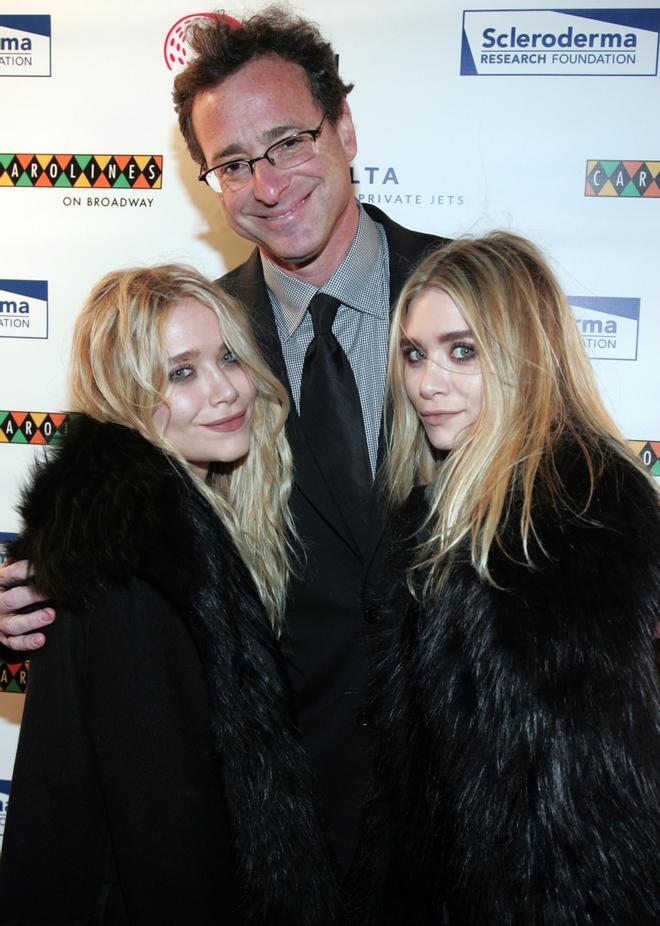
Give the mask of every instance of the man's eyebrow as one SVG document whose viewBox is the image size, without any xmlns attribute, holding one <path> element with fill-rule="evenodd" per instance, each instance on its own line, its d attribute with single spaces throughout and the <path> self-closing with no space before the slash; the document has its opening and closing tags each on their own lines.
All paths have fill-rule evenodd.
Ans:
<svg viewBox="0 0 660 926">
<path fill-rule="evenodd" d="M 287 135 L 294 134 L 304 130 L 293 124 L 287 124 L 285 125 L 275 126 L 265 131 L 262 135 L 260 140 L 265 149 L 275 142 Z M 237 159 L 249 159 L 245 150 L 241 144 L 236 142 L 226 146 L 215 154 L 212 159 L 215 164 L 224 161 L 229 158 L 235 157 Z M 263 150 L 259 153 L 263 154 Z"/>
</svg>

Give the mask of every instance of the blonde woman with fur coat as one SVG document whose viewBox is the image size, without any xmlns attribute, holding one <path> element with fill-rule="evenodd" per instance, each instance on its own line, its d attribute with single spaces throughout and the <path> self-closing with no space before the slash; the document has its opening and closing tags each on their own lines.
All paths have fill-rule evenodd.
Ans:
<svg viewBox="0 0 660 926">
<path fill-rule="evenodd" d="M 242 308 L 191 269 L 168 266 L 109 274 L 94 290 L 76 325 L 70 390 L 77 415 L 61 447 L 36 473 L 23 501 L 24 530 L 12 553 L 33 563 L 35 586 L 57 602 L 58 617 L 44 649 L 33 656 L 1 863 L 0 906 L 4 926 L 36 926 L 48 923 L 159 926 L 235 924 L 330 925 L 344 921 L 316 802 L 316 789 L 296 727 L 278 638 L 289 567 L 291 456 L 283 431 L 288 406 L 286 395 L 258 355 Z"/>
<path fill-rule="evenodd" d="M 407 583 L 412 595 L 387 681 L 392 732 L 382 760 L 396 810 L 385 911 L 374 921 L 402 926 L 655 926 L 660 920 L 658 853 L 660 822 L 658 727 L 659 690 L 653 655 L 653 630 L 660 611 L 660 530 L 655 486 L 628 449 L 601 402 L 569 306 L 542 256 L 529 242 L 504 232 L 480 239 L 457 241 L 425 259 L 403 290 L 393 321 L 390 360 L 391 429 L 387 479 L 396 516 L 391 548 L 413 548 Z"/>
</svg>

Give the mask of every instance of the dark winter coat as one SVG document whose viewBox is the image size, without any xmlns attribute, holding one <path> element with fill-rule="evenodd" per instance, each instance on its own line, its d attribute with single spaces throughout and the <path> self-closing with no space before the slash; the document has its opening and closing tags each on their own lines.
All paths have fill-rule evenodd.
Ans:
<svg viewBox="0 0 660 926">
<path fill-rule="evenodd" d="M 395 741 L 388 744 L 389 756 L 401 760 L 394 774 L 399 820 L 394 830 L 386 912 L 377 922 L 411 926 L 656 926 L 660 921 L 660 808 L 658 728 L 660 699 L 653 655 L 653 629 L 660 612 L 660 529 L 656 493 L 634 465 L 610 457 L 584 517 L 561 513 L 540 501 L 534 519 L 545 555 L 535 541 L 531 547 L 534 570 L 525 565 L 513 514 L 504 539 L 514 559 L 493 546 L 490 565 L 497 588 L 479 579 L 464 548 L 440 601 L 430 608 L 411 606 L 404 626 L 395 685 Z M 564 452 L 559 469 L 576 503 L 586 500 L 586 471 L 575 454 Z M 419 495 L 399 527 L 401 538 L 411 533 L 422 518 Z"/>
<path fill-rule="evenodd" d="M 32 561 L 37 586 L 57 601 L 58 616 L 43 652 L 34 654 L 5 835 L 0 894 L 0 921 L 4 924 L 159 924 L 263 924 L 285 926 L 343 923 L 334 876 L 326 857 L 313 780 L 294 722 L 282 657 L 250 577 L 227 532 L 180 466 L 138 435 L 125 428 L 80 417 L 55 458 L 39 471 L 23 502 L 24 531 L 12 554 Z"/>
</svg>

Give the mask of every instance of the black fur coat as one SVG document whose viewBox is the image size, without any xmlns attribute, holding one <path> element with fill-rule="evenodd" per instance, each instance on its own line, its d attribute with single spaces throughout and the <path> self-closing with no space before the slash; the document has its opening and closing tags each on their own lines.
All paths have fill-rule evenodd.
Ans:
<svg viewBox="0 0 660 926">
<path fill-rule="evenodd" d="M 431 608 L 409 607 L 393 680 L 395 734 L 385 750 L 397 807 L 386 911 L 377 921 L 401 926 L 656 926 L 660 921 L 659 689 L 653 654 L 653 627 L 660 613 L 660 530 L 656 494 L 633 465 L 610 456 L 585 517 L 558 514 L 541 503 L 536 508 L 536 526 L 547 555 L 533 545 L 534 570 L 524 565 L 512 531 L 505 536 L 515 560 L 494 549 L 490 567 L 499 589 L 479 580 L 464 550 L 441 601 Z M 574 454 L 564 452 L 560 472 L 575 501 L 586 499 L 586 473 Z M 422 515 L 419 495 L 399 527 L 402 537 L 411 534 Z"/>
<path fill-rule="evenodd" d="M 11 555 L 32 560 L 36 586 L 55 600 L 58 618 L 49 632 L 45 651 L 34 656 L 5 840 L 0 897 L 3 923 L 203 924 L 210 923 L 326 926 L 344 922 L 332 866 L 328 860 L 311 773 L 295 726 L 282 657 L 251 579 L 228 534 L 181 468 L 132 430 L 79 417 L 54 457 L 37 473 L 21 505 L 25 528 Z"/>
</svg>

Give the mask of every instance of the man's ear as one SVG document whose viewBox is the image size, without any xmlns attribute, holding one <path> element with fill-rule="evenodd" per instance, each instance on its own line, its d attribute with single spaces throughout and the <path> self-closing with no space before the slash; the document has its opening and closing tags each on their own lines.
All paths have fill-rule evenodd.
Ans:
<svg viewBox="0 0 660 926">
<path fill-rule="evenodd" d="M 357 153 L 357 142 L 355 129 L 350 108 L 346 99 L 344 99 L 342 105 L 341 111 L 336 123 L 335 128 L 339 139 L 345 152 L 348 161 L 352 161 Z"/>
</svg>

